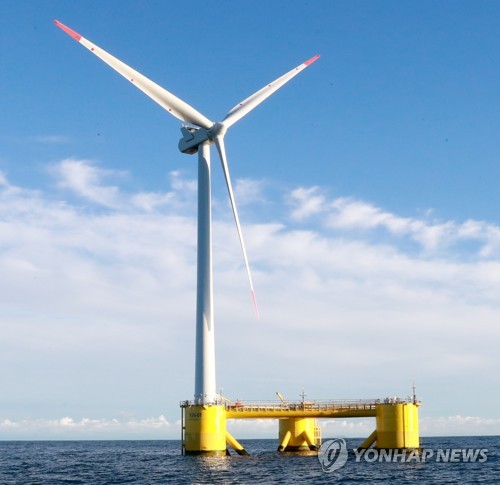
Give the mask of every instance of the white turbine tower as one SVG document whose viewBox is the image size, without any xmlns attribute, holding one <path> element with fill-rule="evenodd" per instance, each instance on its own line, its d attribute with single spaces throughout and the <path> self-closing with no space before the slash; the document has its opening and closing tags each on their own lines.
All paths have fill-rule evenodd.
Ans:
<svg viewBox="0 0 500 485">
<path fill-rule="evenodd" d="M 198 111 L 149 79 L 69 28 L 56 20 L 55 24 L 124 77 L 178 119 L 195 126 L 182 126 L 181 130 L 183 137 L 178 144 L 181 152 L 191 154 L 198 152 L 198 238 L 197 283 L 196 336 L 195 390 L 194 397 L 195 403 L 205 405 L 215 404 L 218 400 L 215 378 L 215 358 L 213 308 L 211 213 L 210 144 L 215 143 L 221 162 L 245 263 L 255 310 L 258 316 L 256 300 L 248 260 L 236 205 L 225 151 L 224 138 L 226 130 L 300 72 L 320 57 L 317 55 L 306 61 L 261 89 L 232 108 L 221 122 L 212 122 Z"/>
</svg>

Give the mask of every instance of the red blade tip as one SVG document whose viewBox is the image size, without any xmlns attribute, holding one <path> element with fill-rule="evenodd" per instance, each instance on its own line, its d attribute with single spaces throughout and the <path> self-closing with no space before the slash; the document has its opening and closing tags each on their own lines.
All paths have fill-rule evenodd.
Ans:
<svg viewBox="0 0 500 485">
<path fill-rule="evenodd" d="M 256 318 L 259 319 L 259 312 L 258 308 L 254 291 L 252 291 L 252 297 L 254 305 L 254 309 L 256 314 Z"/>
<path fill-rule="evenodd" d="M 308 66 L 317 60 L 320 56 L 321 55 L 316 55 L 303 63 L 307 66 Z"/>
<path fill-rule="evenodd" d="M 79 42 L 82 37 L 82 36 L 63 24 L 57 20 L 54 20 L 55 25 L 56 25 L 69 35 Z"/>
</svg>

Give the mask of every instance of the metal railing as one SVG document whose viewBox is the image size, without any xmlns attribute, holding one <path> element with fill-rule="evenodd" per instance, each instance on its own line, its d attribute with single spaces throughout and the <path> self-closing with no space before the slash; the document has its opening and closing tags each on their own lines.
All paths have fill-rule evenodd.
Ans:
<svg viewBox="0 0 500 485">
<path fill-rule="evenodd" d="M 413 397 L 402 398 L 396 397 L 389 397 L 384 399 L 368 399 L 346 400 L 323 400 L 291 401 L 287 402 L 266 400 L 262 401 L 231 401 L 225 398 L 216 400 L 210 403 L 204 403 L 205 405 L 222 405 L 228 410 L 233 411 L 270 411 L 283 410 L 298 411 L 305 410 L 318 411 L 353 410 L 373 410 L 377 404 L 421 404 Z M 188 400 L 179 402 L 181 407 L 188 407 L 198 405 L 202 405 L 203 403 Z"/>
<path fill-rule="evenodd" d="M 281 410 L 294 411 L 332 411 L 344 409 L 374 409 L 376 404 L 380 402 L 376 400 L 316 400 L 312 401 L 293 401 L 284 403 L 273 401 L 247 401 L 243 402 L 239 401 L 225 404 L 226 409 L 233 411 L 256 411 L 260 412 Z"/>
</svg>

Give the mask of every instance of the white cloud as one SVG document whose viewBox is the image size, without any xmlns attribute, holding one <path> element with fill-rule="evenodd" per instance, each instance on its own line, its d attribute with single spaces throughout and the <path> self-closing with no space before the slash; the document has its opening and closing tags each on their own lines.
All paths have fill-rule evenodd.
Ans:
<svg viewBox="0 0 500 485">
<path fill-rule="evenodd" d="M 271 220 L 244 228 L 262 319 L 255 322 L 238 240 L 231 219 L 214 221 L 215 302 L 217 329 L 218 381 L 230 395 L 248 399 L 273 399 L 276 389 L 292 399 L 304 386 L 311 398 L 355 398 L 405 394 L 413 379 L 425 384 L 425 398 L 432 394 L 433 404 L 454 402 L 452 413 L 464 416 L 481 401 L 478 417 L 492 415 L 497 391 L 490 386 L 491 369 L 499 366 L 496 343 L 500 337 L 500 262 L 497 258 L 498 226 L 480 221 L 430 223 L 425 219 L 399 217 L 372 206 L 352 209 L 350 201 L 329 200 L 315 188 L 306 188 L 289 196 L 305 203 L 292 208 L 298 213 L 288 224 Z M 57 429 L 113 431 L 113 419 L 121 409 L 140 416 L 163 416 L 171 424 L 179 418 L 178 401 L 192 396 L 196 253 L 196 183 L 175 172 L 168 193 L 130 193 L 116 184 L 114 193 L 99 190 L 107 178 L 118 184 L 122 174 L 104 173 L 91 164 L 73 161 L 63 180 L 79 179 L 70 187 L 87 194 L 88 208 L 47 194 L 11 185 L 4 175 L 0 191 L 0 285 L 1 316 L 0 364 L 3 374 L 2 427 L 11 429 L 23 422 L 46 421 L 46 416 L 88 416 L 56 422 Z M 434 248 L 473 238 L 482 243 L 469 251 L 467 259 L 436 249 L 415 253 L 401 243 L 401 233 L 415 238 L 436 226 L 444 228 Z M 168 433 L 162 420 L 122 418 L 116 428 L 139 431 L 148 427 Z M 324 216 L 334 214 L 354 222 L 335 229 L 323 225 Z M 365 233 L 383 226 L 390 237 L 374 241 Z M 475 391 L 462 396 L 463 385 L 475 385 Z M 481 253 L 489 243 L 492 249 L 486 259 Z M 370 227 L 367 212 L 379 222 Z M 50 428 L 39 425 L 37 437 Z M 242 382 L 241 366 L 248 369 Z M 450 387 L 443 396 L 443 381 Z M 61 170 L 52 173 L 61 181 Z"/>
<path fill-rule="evenodd" d="M 0 172 L 0 185 L 6 187 L 10 184 L 9 183 L 5 174 L 1 171 Z"/>
<path fill-rule="evenodd" d="M 157 192 L 141 192 L 130 195 L 130 202 L 133 207 L 146 212 L 152 212 L 165 210 L 166 206 L 174 207 L 179 212 L 184 211 L 187 206 L 194 206 L 194 202 L 193 198 L 197 193 L 197 181 L 185 178 L 180 171 L 171 171 L 169 176 L 171 191 L 159 193 Z"/>
<path fill-rule="evenodd" d="M 487 418 L 476 416 L 469 416 L 456 415 L 451 416 L 432 418 L 420 418 L 420 432 L 422 436 L 470 436 L 493 435 L 500 435 L 500 418 Z"/>
<path fill-rule="evenodd" d="M 193 194 L 197 192 L 197 180 L 191 180 L 185 179 L 180 171 L 171 171 L 170 174 L 170 180 L 171 186 L 174 191 L 178 193 Z"/>
<path fill-rule="evenodd" d="M 261 203 L 266 201 L 263 191 L 265 184 L 262 180 L 258 180 L 247 178 L 242 179 L 237 179 L 234 185 L 234 190 L 236 202 L 238 207 L 243 205 L 250 204 L 254 204 Z"/>
<path fill-rule="evenodd" d="M 0 419 L 0 437 L 10 440 L 36 438 L 43 436 L 54 439 L 87 439 L 91 437 L 98 439 L 111 439 L 147 437 L 164 440 L 166 436 L 178 437 L 180 433 L 180 422 L 170 423 L 163 415 L 140 419 L 134 418 L 113 418 L 109 419 L 103 418 L 98 419 L 85 417 L 77 419 L 67 416 L 57 419 L 25 419 L 17 421 L 6 419 Z"/>
<path fill-rule="evenodd" d="M 402 217 L 382 209 L 368 202 L 351 198 L 341 197 L 329 200 L 321 193 L 318 187 L 299 188 L 292 191 L 289 200 L 292 207 L 291 216 L 294 220 L 303 221 L 321 214 L 321 223 L 325 228 L 341 230 L 347 233 L 354 231 L 362 231 L 369 234 L 380 228 L 386 231 L 388 235 L 398 238 L 409 237 L 420 245 L 426 252 L 431 253 L 447 248 L 451 245 L 457 245 L 465 241 L 474 241 L 481 244 L 477 254 L 482 257 L 493 257 L 499 254 L 500 248 L 500 227 L 481 221 L 468 220 L 461 223 L 453 221 L 439 221 L 432 218 L 432 211 L 428 211 L 424 218 Z"/>
<path fill-rule="evenodd" d="M 289 198 L 290 203 L 293 207 L 291 215 L 292 219 L 301 220 L 321 212 L 325 209 L 324 205 L 326 200 L 324 196 L 319 193 L 319 187 L 312 187 L 310 188 L 297 188 L 292 191 Z"/>
<path fill-rule="evenodd" d="M 115 178 L 125 176 L 124 172 L 113 171 L 99 168 L 87 160 L 80 160 L 69 158 L 52 167 L 52 172 L 58 179 L 58 183 L 59 187 L 71 190 L 77 195 L 90 201 L 106 207 L 115 208 L 121 205 L 119 198 L 119 188 L 116 186 L 108 186 L 103 184 L 104 179 L 111 177 Z"/>
<path fill-rule="evenodd" d="M 479 436 L 500 435 L 500 418 L 486 418 L 475 416 L 466 416 L 456 415 L 454 416 L 426 417 L 419 417 L 419 429 L 421 438 L 443 436 Z M 374 418 L 370 419 L 327 419 L 319 421 L 322 431 L 323 437 L 335 437 L 358 438 L 367 437 L 371 432 L 375 430 L 376 423 Z"/>
<path fill-rule="evenodd" d="M 139 193 L 131 197 L 132 204 L 138 208 L 147 212 L 150 212 L 164 205 L 168 204 L 172 202 L 174 197 L 172 193 L 159 194 L 155 193 Z"/>
<path fill-rule="evenodd" d="M 55 439 L 87 439 L 91 437 L 98 439 L 124 439 L 128 438 L 171 439 L 179 439 L 181 421 L 169 422 L 163 414 L 155 417 L 139 418 L 131 417 L 97 418 L 84 418 L 75 419 L 68 416 L 56 419 L 32 419 L 12 420 L 0 417 L 0 439 L 12 440 L 44 437 Z M 426 417 L 420 418 L 420 436 L 424 441 L 426 437 L 447 436 L 484 436 L 500 434 L 500 419 L 455 415 L 456 416 Z M 336 437 L 345 438 L 366 438 L 375 428 L 375 418 L 341 419 L 319 419 L 318 423 L 321 428 L 323 439 Z M 227 421 L 228 430 L 238 439 L 246 439 L 253 438 L 278 440 L 279 423 L 277 419 L 231 419 Z"/>
<path fill-rule="evenodd" d="M 71 142 L 71 138 L 65 135 L 55 134 L 45 134 L 24 136 L 12 135 L 13 134 L 8 135 L 0 135 L 0 138 L 9 142 L 12 142 L 20 144 L 30 144 L 34 143 L 41 144 L 65 144 Z"/>
<path fill-rule="evenodd" d="M 62 135 L 38 135 L 33 137 L 33 140 L 40 143 L 59 144 L 63 143 L 67 143 L 71 140 L 66 136 Z"/>
</svg>

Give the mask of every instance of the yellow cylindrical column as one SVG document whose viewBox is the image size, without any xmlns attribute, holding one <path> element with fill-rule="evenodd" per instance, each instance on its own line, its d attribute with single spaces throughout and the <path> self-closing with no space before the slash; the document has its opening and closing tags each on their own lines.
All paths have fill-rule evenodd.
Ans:
<svg viewBox="0 0 500 485">
<path fill-rule="evenodd" d="M 184 409 L 185 415 L 185 454 L 226 455 L 226 411 L 224 406 L 218 405 L 205 406 L 198 405 L 194 406 L 188 406 Z"/>
<path fill-rule="evenodd" d="M 358 450 L 367 449 L 374 444 L 377 439 L 377 429 L 370 434 L 368 438 L 366 438 L 363 442 L 358 448 Z"/>
<path fill-rule="evenodd" d="M 420 447 L 419 438 L 418 405 L 411 403 L 383 404 L 377 405 L 376 410 L 376 434 L 377 432 L 376 448 L 383 449 L 416 449 Z"/>
<path fill-rule="evenodd" d="M 277 451 L 286 452 L 306 452 L 317 451 L 317 447 L 315 441 L 315 432 L 316 420 L 313 418 L 288 418 L 279 420 L 279 436 L 280 446 Z"/>
<path fill-rule="evenodd" d="M 280 443 L 278 449 L 280 452 L 285 450 L 289 442 L 291 435 L 291 433 L 289 429 L 284 435 L 283 437 L 282 437 L 280 432 L 279 440 L 280 438 Z"/>
<path fill-rule="evenodd" d="M 226 440 L 229 445 L 240 455 L 244 456 L 248 456 L 248 453 L 244 448 L 231 434 L 227 429 L 226 431 Z"/>
</svg>

